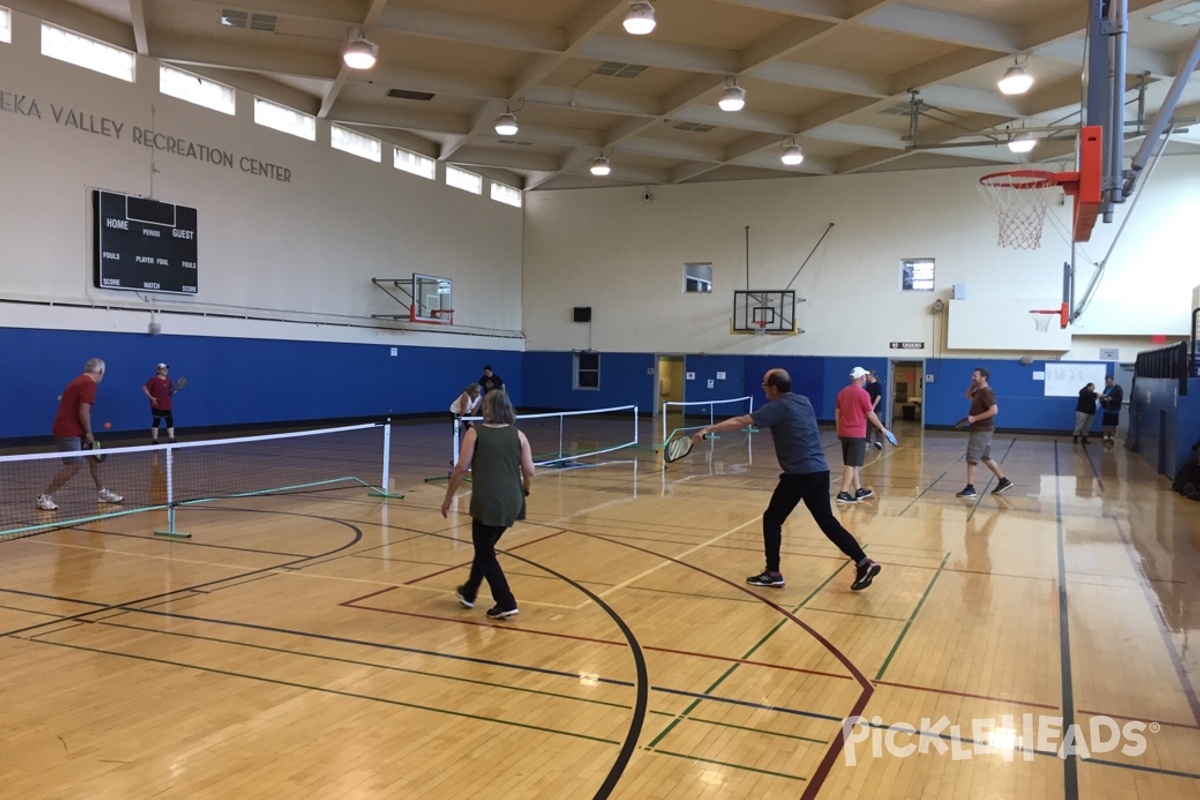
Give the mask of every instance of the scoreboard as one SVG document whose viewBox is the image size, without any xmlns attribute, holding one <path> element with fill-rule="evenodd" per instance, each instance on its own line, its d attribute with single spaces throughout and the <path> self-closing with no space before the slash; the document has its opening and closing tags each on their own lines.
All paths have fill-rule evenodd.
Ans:
<svg viewBox="0 0 1200 800">
<path fill-rule="evenodd" d="M 102 190 L 93 190 L 94 223 L 94 283 L 97 288 L 195 295 L 198 288 L 197 210 L 193 208 Z"/>
</svg>

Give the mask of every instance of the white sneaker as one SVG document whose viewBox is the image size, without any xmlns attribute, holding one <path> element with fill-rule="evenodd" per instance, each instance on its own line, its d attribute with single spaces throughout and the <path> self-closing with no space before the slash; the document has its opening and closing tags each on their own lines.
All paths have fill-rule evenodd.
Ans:
<svg viewBox="0 0 1200 800">
<path fill-rule="evenodd" d="M 54 511 L 58 509 L 57 505 L 54 501 L 51 495 L 39 495 L 36 500 L 37 506 L 40 510 Z"/>
<path fill-rule="evenodd" d="M 107 503 L 118 504 L 122 502 L 124 498 L 120 495 L 113 492 L 106 488 L 99 490 L 98 496 L 100 500 Z"/>
</svg>

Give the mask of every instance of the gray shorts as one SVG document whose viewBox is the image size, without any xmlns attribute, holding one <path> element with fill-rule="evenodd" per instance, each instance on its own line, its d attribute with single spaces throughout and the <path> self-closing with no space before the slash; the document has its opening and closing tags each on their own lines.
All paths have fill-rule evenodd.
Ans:
<svg viewBox="0 0 1200 800">
<path fill-rule="evenodd" d="M 973 465 L 979 463 L 980 460 L 991 461 L 990 446 L 994 431 L 990 430 L 985 431 L 970 431 L 966 456 L 966 461 Z"/>
<path fill-rule="evenodd" d="M 56 449 L 61 452 L 69 452 L 78 453 L 82 451 L 83 447 L 81 437 L 54 437 Z M 78 456 L 65 457 L 61 460 L 65 464 L 79 463 L 82 459 Z"/>
<path fill-rule="evenodd" d="M 856 467 L 860 467 L 864 465 L 865 458 L 866 438 L 839 437 L 842 445 L 843 462 L 845 466 Z"/>
</svg>

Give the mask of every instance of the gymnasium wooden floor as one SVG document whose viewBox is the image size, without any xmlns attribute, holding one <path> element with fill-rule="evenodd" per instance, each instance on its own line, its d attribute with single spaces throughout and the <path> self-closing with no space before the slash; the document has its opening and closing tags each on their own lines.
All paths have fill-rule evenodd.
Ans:
<svg viewBox="0 0 1200 800">
<path fill-rule="evenodd" d="M 900 429 L 901 446 L 870 454 L 864 474 L 876 498 L 836 512 L 885 568 L 867 592 L 850 592 L 851 568 L 800 508 L 784 529 L 784 589 L 748 588 L 743 579 L 762 568 L 760 517 L 778 473 L 768 433 L 728 435 L 664 470 L 653 451 L 621 451 L 594 468 L 539 471 L 528 518 L 504 536 L 502 560 L 518 598 L 521 615 L 500 624 L 485 619 L 486 592 L 474 610 L 461 609 L 453 594 L 472 555 L 464 489 L 448 522 L 437 513 L 445 485 L 422 480 L 447 468 L 444 424 L 396 428 L 393 485 L 405 499 L 380 500 L 359 487 L 226 500 L 180 510 L 186 542 L 155 537 L 163 512 L 132 515 L 0 543 L 0 796 L 16 798 L 734 798 L 1200 798 L 1200 656 L 1189 645 L 1200 624 L 1200 510 L 1123 449 L 1000 434 L 992 449 L 1017 487 L 1005 496 L 954 497 L 964 482 L 964 435 Z M 1058 753 L 1072 724 L 1081 747 Z M 827 448 L 837 476 L 841 458 L 831 431 Z M 378 471 L 376 452 L 362 452 L 366 471 Z"/>
</svg>

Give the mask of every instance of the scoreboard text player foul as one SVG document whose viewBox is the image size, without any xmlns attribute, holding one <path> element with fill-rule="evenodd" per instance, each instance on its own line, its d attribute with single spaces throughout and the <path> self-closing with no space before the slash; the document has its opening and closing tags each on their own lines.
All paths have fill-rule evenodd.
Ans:
<svg viewBox="0 0 1200 800">
<path fill-rule="evenodd" d="M 196 295 L 198 287 L 197 213 L 197 209 L 96 189 L 93 193 L 95 287 L 108 289 Z"/>
</svg>

